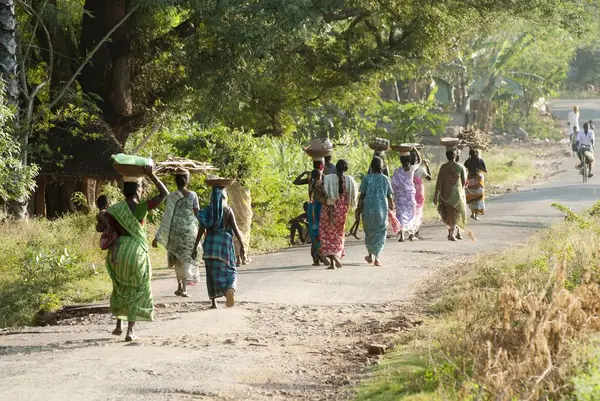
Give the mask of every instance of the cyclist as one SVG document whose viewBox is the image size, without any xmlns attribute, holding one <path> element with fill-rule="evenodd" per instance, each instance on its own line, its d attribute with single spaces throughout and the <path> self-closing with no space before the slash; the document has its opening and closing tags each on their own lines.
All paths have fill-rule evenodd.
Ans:
<svg viewBox="0 0 600 401">
<path fill-rule="evenodd" d="M 589 128 L 589 123 L 583 123 L 583 130 L 579 132 L 576 138 L 576 144 L 578 151 L 578 156 L 581 162 L 581 167 L 585 167 L 584 165 L 586 161 L 586 152 L 593 152 L 595 144 L 595 135 L 594 131 Z M 589 165 L 589 172 L 588 177 L 593 177 L 592 170 L 593 158 Z"/>
</svg>

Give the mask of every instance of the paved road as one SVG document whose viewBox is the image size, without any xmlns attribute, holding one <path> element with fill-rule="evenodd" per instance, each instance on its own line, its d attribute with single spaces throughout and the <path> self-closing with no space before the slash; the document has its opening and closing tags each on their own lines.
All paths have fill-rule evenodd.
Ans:
<svg viewBox="0 0 600 401">
<path fill-rule="evenodd" d="M 477 243 L 466 241 L 455 243 L 447 242 L 445 228 L 439 224 L 422 228 L 424 240 L 417 243 L 398 243 L 390 239 L 383 254 L 384 267 L 377 268 L 364 264 L 365 247 L 360 241 L 349 241 L 344 269 L 333 271 L 311 267 L 308 247 L 300 247 L 258 257 L 240 272 L 238 301 L 248 301 L 231 310 L 207 311 L 177 303 L 183 300 L 172 296 L 174 277 L 158 278 L 153 285 L 157 303 L 169 304 L 173 313 L 159 313 L 158 322 L 141 325 L 139 334 L 145 338 L 138 344 L 127 346 L 109 337 L 110 321 L 107 317 L 88 324 L 45 328 L 12 335 L 0 335 L 0 400 L 94 400 L 247 399 L 287 399 L 283 392 L 260 393 L 257 389 L 290 388 L 313 385 L 316 377 L 298 373 L 298 364 L 311 365 L 308 356 L 315 347 L 334 347 L 343 344 L 343 336 L 330 334 L 357 316 L 359 305 L 395 303 L 409 299 L 417 286 L 436 269 L 469 255 L 496 250 L 521 243 L 536 231 L 562 216 L 549 205 L 557 201 L 578 211 L 591 205 L 600 197 L 600 175 L 584 185 L 573 168 L 574 158 L 563 161 L 563 172 L 544 183 L 489 201 L 485 219 L 470 225 L 477 237 Z M 564 118 L 573 104 L 578 103 L 582 110 L 582 120 L 593 119 L 600 120 L 600 108 L 595 101 L 553 101 L 552 111 Z M 258 334 L 274 339 L 285 336 L 287 348 L 233 347 L 246 337 Z M 304 332 L 315 321 L 324 325 L 336 324 L 317 336 Z M 193 291 L 195 302 L 205 299 L 204 287 Z M 327 360 L 315 357 L 312 361 L 315 370 Z M 380 307 L 377 313 L 386 313 L 386 307 Z M 314 387 L 312 391 L 322 391 L 322 387 Z"/>
</svg>

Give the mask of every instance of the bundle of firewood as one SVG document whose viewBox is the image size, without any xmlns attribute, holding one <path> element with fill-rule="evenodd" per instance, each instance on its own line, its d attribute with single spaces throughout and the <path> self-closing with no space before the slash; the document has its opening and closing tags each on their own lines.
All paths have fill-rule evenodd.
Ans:
<svg viewBox="0 0 600 401">
<path fill-rule="evenodd" d="M 209 164 L 183 158 L 175 157 L 170 157 L 165 161 L 156 163 L 155 172 L 158 174 L 174 174 L 186 172 L 193 173 L 205 173 L 211 171 L 217 171 L 218 169 Z"/>
<path fill-rule="evenodd" d="M 472 148 L 485 150 L 491 145 L 492 141 L 492 137 L 490 133 L 481 130 L 472 126 L 468 126 L 468 127 L 461 129 L 457 139 L 460 139 L 462 145 Z"/>
</svg>

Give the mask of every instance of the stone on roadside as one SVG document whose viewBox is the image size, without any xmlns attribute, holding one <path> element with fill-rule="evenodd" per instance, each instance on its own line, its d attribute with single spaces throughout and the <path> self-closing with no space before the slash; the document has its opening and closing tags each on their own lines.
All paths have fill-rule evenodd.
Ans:
<svg viewBox="0 0 600 401">
<path fill-rule="evenodd" d="M 368 354 L 371 355 L 381 355 L 385 354 L 387 348 L 385 345 L 379 344 L 370 344 L 368 348 Z"/>
<path fill-rule="evenodd" d="M 529 138 L 529 134 L 522 128 L 520 127 L 516 130 L 515 134 L 518 139 L 522 140 L 526 140 Z"/>
</svg>

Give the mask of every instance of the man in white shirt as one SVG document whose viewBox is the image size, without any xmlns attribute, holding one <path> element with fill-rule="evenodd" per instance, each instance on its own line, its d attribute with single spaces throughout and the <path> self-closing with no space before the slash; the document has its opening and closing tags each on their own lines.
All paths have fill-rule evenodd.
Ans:
<svg viewBox="0 0 600 401">
<path fill-rule="evenodd" d="M 594 149 L 595 143 L 595 134 L 593 130 L 589 129 L 588 123 L 583 123 L 583 130 L 578 133 L 576 140 L 576 145 L 578 150 L 578 154 L 579 158 L 582 163 L 584 162 L 584 153 L 585 149 L 582 149 L 582 146 L 589 147 L 591 148 L 592 154 Z M 592 163 L 590 163 L 589 177 L 592 177 L 593 175 L 591 172 L 592 167 Z"/>
<path fill-rule="evenodd" d="M 579 122 L 580 112 L 578 106 L 574 106 L 573 110 L 569 112 L 568 117 L 568 124 L 572 132 L 574 130 L 579 131 Z"/>
</svg>

